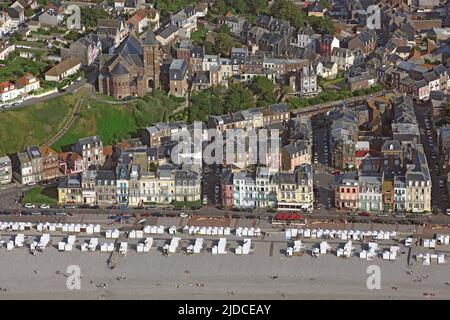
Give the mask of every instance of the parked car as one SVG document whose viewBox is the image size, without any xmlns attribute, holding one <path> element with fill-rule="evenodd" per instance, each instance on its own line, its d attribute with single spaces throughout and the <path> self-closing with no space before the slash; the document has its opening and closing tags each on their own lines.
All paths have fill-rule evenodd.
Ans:
<svg viewBox="0 0 450 320">
<path fill-rule="evenodd" d="M 358 216 L 364 217 L 368 217 L 369 215 L 369 213 L 364 211 L 362 212 L 360 212 L 359 211 Z"/>
<path fill-rule="evenodd" d="M 190 218 L 190 215 L 187 214 L 183 212 L 181 214 L 180 212 L 180 217 L 183 218 Z"/>
<path fill-rule="evenodd" d="M 43 204 L 39 207 L 42 209 L 48 209 L 51 207 L 47 204 Z"/>
<path fill-rule="evenodd" d="M 35 208 L 35 205 L 30 203 L 27 203 L 23 206 L 26 208 L 30 208 L 28 209 Z"/>
</svg>

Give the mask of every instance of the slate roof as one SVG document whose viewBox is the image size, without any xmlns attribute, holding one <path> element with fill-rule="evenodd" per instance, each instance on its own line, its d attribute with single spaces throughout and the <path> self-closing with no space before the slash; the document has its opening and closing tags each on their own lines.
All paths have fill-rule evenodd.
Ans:
<svg viewBox="0 0 450 320">
<path fill-rule="evenodd" d="M 151 46 L 158 45 L 158 43 L 156 39 L 155 35 L 152 30 L 148 30 L 145 35 L 145 38 L 143 44 L 146 45 Z"/>
<path fill-rule="evenodd" d="M 118 63 L 113 69 L 111 72 L 111 74 L 117 75 L 121 75 L 128 74 L 129 71 L 120 63 Z"/>
</svg>

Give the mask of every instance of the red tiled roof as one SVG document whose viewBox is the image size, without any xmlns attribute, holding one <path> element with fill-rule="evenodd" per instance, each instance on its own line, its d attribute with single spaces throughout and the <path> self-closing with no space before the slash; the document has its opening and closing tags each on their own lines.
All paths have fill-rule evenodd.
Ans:
<svg viewBox="0 0 450 320">
<path fill-rule="evenodd" d="M 40 145 L 39 150 L 41 154 L 41 155 L 45 156 L 49 155 L 54 154 L 56 155 L 57 153 L 56 151 L 49 147 L 45 146 L 41 146 Z"/>
<path fill-rule="evenodd" d="M 357 150 L 355 154 L 356 159 L 357 158 L 361 158 L 365 156 L 369 151 L 367 150 Z"/>
<path fill-rule="evenodd" d="M 5 82 L 0 82 L 0 92 L 2 93 L 8 91 L 9 91 L 11 86 L 13 87 L 15 86 L 11 83 L 7 81 L 3 81 Z"/>
<path fill-rule="evenodd" d="M 355 153 L 355 157 L 358 158 L 362 158 L 368 154 L 369 154 L 374 157 L 380 156 L 380 153 L 378 151 L 374 150 L 357 150 Z"/>
<path fill-rule="evenodd" d="M 113 152 L 112 146 L 105 146 L 103 149 L 103 154 L 106 158 L 106 156 L 111 156 Z"/>
<path fill-rule="evenodd" d="M 33 76 L 34 75 L 30 73 L 26 73 L 16 81 L 16 83 L 24 86 L 37 81 L 37 78 Z M 31 81 L 29 80 L 33 79 L 36 81 Z"/>
<path fill-rule="evenodd" d="M 65 162 L 69 156 L 74 160 L 81 159 L 81 157 L 78 153 L 74 152 L 60 152 L 59 155 L 60 159 Z"/>
</svg>

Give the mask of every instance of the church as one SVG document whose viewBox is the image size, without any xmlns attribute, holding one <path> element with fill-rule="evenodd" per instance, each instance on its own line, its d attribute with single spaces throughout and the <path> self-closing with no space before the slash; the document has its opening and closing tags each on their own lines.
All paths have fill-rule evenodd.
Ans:
<svg viewBox="0 0 450 320">
<path fill-rule="evenodd" d="M 123 99 L 127 97 L 143 96 L 154 89 L 159 87 L 159 79 L 161 54 L 159 45 L 152 31 L 148 31 L 144 36 L 144 40 L 140 40 L 133 33 L 127 36 L 111 55 L 104 54 L 102 57 L 97 85 L 98 92 L 112 96 L 117 99 Z"/>
</svg>

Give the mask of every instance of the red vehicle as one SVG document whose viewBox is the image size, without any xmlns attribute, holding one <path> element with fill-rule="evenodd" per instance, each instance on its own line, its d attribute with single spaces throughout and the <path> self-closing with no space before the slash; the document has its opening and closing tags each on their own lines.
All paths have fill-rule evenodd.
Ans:
<svg viewBox="0 0 450 320">
<path fill-rule="evenodd" d="M 359 212 L 358 214 L 359 216 L 368 217 L 369 215 L 369 213 L 367 212 Z"/>
<path fill-rule="evenodd" d="M 277 213 L 274 218 L 276 220 L 301 220 L 303 219 L 302 214 L 290 213 Z"/>
</svg>

